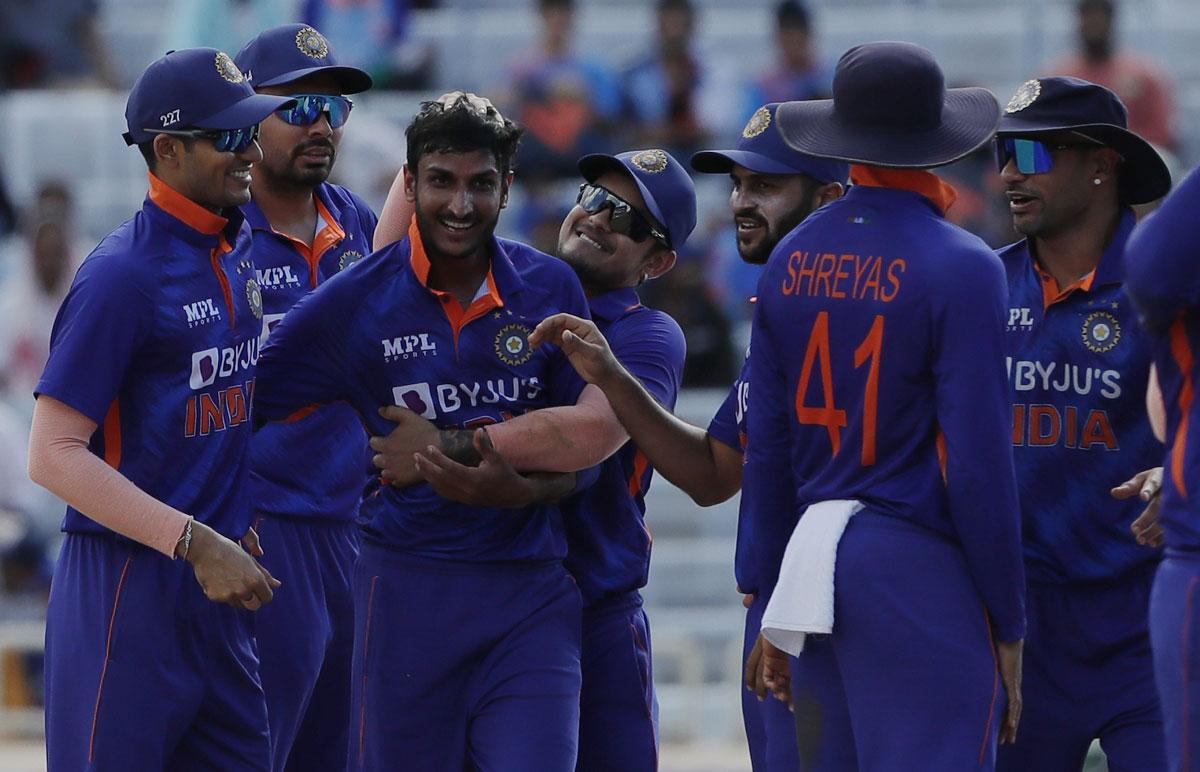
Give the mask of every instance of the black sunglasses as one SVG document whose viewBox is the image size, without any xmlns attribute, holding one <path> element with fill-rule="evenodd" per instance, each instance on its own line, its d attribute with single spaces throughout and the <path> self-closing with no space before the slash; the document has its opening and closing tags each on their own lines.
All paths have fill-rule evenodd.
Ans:
<svg viewBox="0 0 1200 772">
<path fill-rule="evenodd" d="M 211 140 L 217 152 L 241 153 L 252 145 L 259 136 L 259 124 L 244 128 L 225 130 L 197 129 L 181 129 L 177 130 L 155 129 L 144 129 L 144 131 L 181 137 L 207 139 Z"/>
<path fill-rule="evenodd" d="M 605 188 L 589 183 L 582 183 L 580 188 L 576 203 L 588 214 L 595 214 L 607 206 L 611 208 L 610 227 L 612 231 L 627 236 L 635 242 L 642 242 L 652 237 L 670 249 L 670 241 L 663 229 L 651 222 L 629 203 Z"/>
</svg>

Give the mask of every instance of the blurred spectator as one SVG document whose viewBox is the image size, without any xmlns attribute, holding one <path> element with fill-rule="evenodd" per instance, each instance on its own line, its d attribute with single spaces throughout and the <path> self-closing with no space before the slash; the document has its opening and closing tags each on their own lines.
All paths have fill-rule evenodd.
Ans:
<svg viewBox="0 0 1200 772">
<path fill-rule="evenodd" d="M 32 410 L 32 393 L 47 360 L 50 333 L 57 310 L 69 287 L 74 273 L 85 254 L 74 239 L 71 194 L 63 184 L 52 182 L 42 185 L 30 210 L 23 216 L 21 233 L 10 239 L 7 259 L 12 265 L 12 272 L 0 288 L 0 318 L 5 321 L 0 327 L 0 388 L 14 405 Z"/>
<path fill-rule="evenodd" d="M 170 21 L 163 50 L 170 50 L 197 47 L 214 47 L 233 54 L 264 29 L 295 22 L 298 14 L 298 0 L 173 0 L 167 17 Z"/>
<path fill-rule="evenodd" d="M 303 0 L 301 17 L 304 22 L 320 30 L 338 52 L 339 62 L 366 70 L 372 76 L 375 90 L 400 89 L 424 89 L 430 87 L 434 56 L 431 48 L 408 37 L 412 0 Z"/>
<path fill-rule="evenodd" d="M 778 59 L 775 65 L 763 73 L 748 87 L 743 107 L 744 119 L 748 120 L 760 106 L 766 103 L 831 98 L 832 70 L 828 64 L 821 61 L 812 37 L 812 23 L 809 8 L 796 0 L 785 0 L 776 7 L 775 41 L 778 48 Z"/>
<path fill-rule="evenodd" d="M 1171 149 L 1176 149 L 1178 138 L 1175 131 L 1175 99 L 1172 86 L 1161 68 L 1149 58 L 1116 48 L 1116 7 L 1113 0 L 1080 0 L 1077 7 L 1080 50 L 1078 54 L 1053 62 L 1046 74 L 1072 76 L 1103 85 L 1115 92 L 1128 109 L 1129 129 L 1155 144 Z"/>
<path fill-rule="evenodd" d="M 535 47 L 521 55 L 509 68 L 506 84 L 499 89 L 498 101 L 526 127 L 519 154 L 522 179 L 538 179 L 577 176 L 576 160 L 585 153 L 610 151 L 608 133 L 619 116 L 620 98 L 615 78 L 602 63 L 583 56 L 573 50 L 572 38 L 575 16 L 575 0 L 539 0 L 538 9 L 541 22 L 540 38 Z"/>
<path fill-rule="evenodd" d="M 0 89 L 84 86 L 104 86 L 115 88 L 120 84 L 98 25 L 99 0 L 3 0 L 0 4 Z"/>
<path fill-rule="evenodd" d="M 657 7 L 657 35 L 656 48 L 623 74 L 622 87 L 625 116 L 630 124 L 632 145 L 636 147 L 662 147 L 678 157 L 687 157 L 705 143 L 706 129 L 702 116 L 700 91 L 706 74 L 692 50 L 696 18 L 690 0 L 659 0 Z"/>
</svg>

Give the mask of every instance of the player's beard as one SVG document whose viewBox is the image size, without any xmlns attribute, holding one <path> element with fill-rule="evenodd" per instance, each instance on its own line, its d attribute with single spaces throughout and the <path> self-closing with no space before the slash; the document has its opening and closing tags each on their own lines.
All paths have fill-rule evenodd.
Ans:
<svg viewBox="0 0 1200 772">
<path fill-rule="evenodd" d="M 336 146 L 329 140 L 320 138 L 301 143 L 295 147 L 284 158 L 278 153 L 266 158 L 255 167 L 255 172 L 264 174 L 277 184 L 300 187 L 314 187 L 326 181 L 330 174 L 336 160 Z M 325 148 L 329 153 L 327 163 L 315 164 L 303 157 L 305 153 L 315 148 Z"/>
<path fill-rule="evenodd" d="M 773 224 L 757 212 L 750 214 L 740 214 L 739 216 L 756 219 L 766 235 L 759 243 L 749 245 L 744 250 L 740 241 L 738 245 L 740 256 L 746 263 L 759 265 L 765 264 L 776 245 L 813 211 L 811 191 L 806 189 L 800 205 L 782 216 Z"/>
</svg>

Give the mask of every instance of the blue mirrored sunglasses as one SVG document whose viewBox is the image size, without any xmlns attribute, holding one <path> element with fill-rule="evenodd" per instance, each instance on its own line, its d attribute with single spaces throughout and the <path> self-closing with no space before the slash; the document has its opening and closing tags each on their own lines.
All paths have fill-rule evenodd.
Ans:
<svg viewBox="0 0 1200 772">
<path fill-rule="evenodd" d="M 211 141 L 218 152 L 240 153 L 249 148 L 259 136 L 259 124 L 247 128 L 224 130 L 200 129 L 182 129 L 176 130 L 154 129 L 144 129 L 144 131 L 175 136 L 206 139 Z"/>
<path fill-rule="evenodd" d="M 1051 171 L 1054 167 L 1054 153 L 1070 148 L 1104 147 L 1099 142 L 1060 143 L 1050 144 L 1035 140 L 1005 137 L 997 137 L 994 142 L 998 172 L 1002 172 L 1010 159 L 1015 161 L 1016 169 L 1023 174 L 1039 174 Z"/>
<path fill-rule="evenodd" d="M 345 96 L 313 94 L 288 95 L 293 101 L 291 105 L 276 111 L 280 118 L 291 125 L 306 126 L 315 123 L 320 117 L 322 113 L 326 113 L 331 127 L 335 129 L 342 127 L 346 122 L 353 106 L 352 101 Z"/>
</svg>

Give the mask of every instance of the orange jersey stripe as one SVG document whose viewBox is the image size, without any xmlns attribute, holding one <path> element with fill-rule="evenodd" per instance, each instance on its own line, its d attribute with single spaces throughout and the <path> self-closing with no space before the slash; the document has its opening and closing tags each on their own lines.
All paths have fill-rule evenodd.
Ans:
<svg viewBox="0 0 1200 772">
<path fill-rule="evenodd" d="M 103 427 L 104 459 L 107 464 L 114 469 L 118 469 L 121 462 L 122 449 L 119 400 L 114 400 L 111 405 L 105 417 Z"/>
<path fill-rule="evenodd" d="M 1172 478 L 1177 489 L 1185 499 L 1188 495 L 1184 471 L 1190 408 L 1194 399 L 1194 390 L 1192 375 L 1195 365 L 1195 360 L 1182 318 L 1174 322 L 1170 329 L 1170 350 L 1182 376 L 1182 385 L 1177 399 L 1181 417 L 1172 445 L 1171 456 L 1171 470 Z"/>
</svg>

